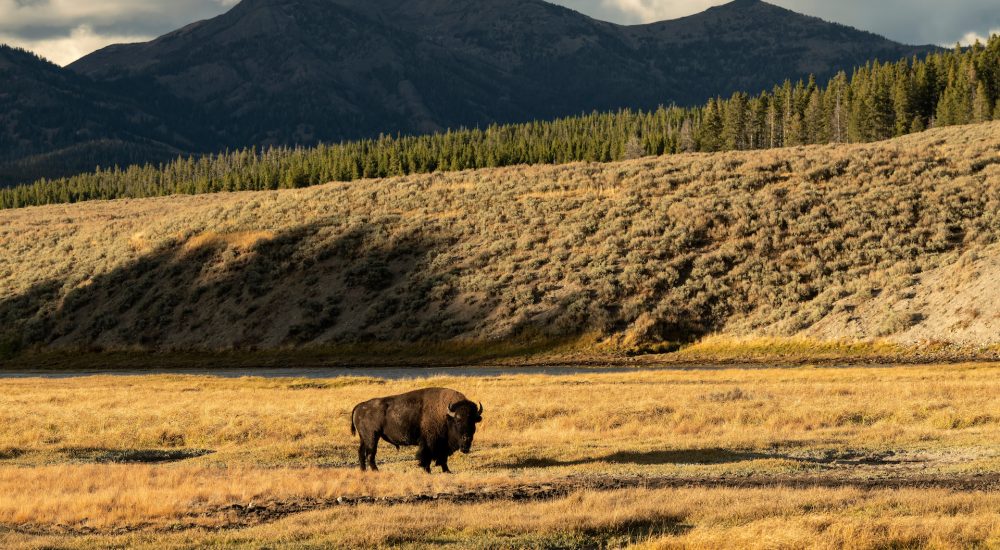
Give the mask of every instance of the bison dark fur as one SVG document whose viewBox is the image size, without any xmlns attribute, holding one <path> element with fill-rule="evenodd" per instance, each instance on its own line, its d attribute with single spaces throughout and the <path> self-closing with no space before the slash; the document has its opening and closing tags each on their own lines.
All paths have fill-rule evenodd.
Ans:
<svg viewBox="0 0 1000 550">
<path fill-rule="evenodd" d="M 358 455 L 361 471 L 369 467 L 376 472 L 376 454 L 379 441 L 383 440 L 395 446 L 418 446 L 417 457 L 420 466 L 429 473 L 433 462 L 440 466 L 443 472 L 449 472 L 448 458 L 458 450 L 466 454 L 470 451 L 477 424 L 482 420 L 482 406 L 469 401 L 463 394 L 453 390 L 442 388 L 429 388 L 392 396 L 373 399 L 359 404 L 353 409 L 351 417 L 351 433 L 359 436 L 360 442 Z"/>
</svg>

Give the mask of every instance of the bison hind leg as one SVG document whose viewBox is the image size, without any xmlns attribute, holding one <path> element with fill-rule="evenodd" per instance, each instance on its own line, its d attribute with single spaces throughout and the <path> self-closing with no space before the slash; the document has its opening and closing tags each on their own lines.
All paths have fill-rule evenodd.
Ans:
<svg viewBox="0 0 1000 550">
<path fill-rule="evenodd" d="M 373 471 L 378 471 L 376 463 L 376 456 L 380 434 L 376 433 L 372 434 L 367 433 L 363 430 L 359 430 L 359 445 L 358 454 L 359 466 L 362 471 L 369 469 Z"/>
<path fill-rule="evenodd" d="M 376 436 L 373 441 L 368 445 L 369 449 L 368 458 L 368 462 L 369 468 L 373 471 L 378 471 L 378 468 L 376 464 L 376 455 L 378 446 L 379 438 L 380 437 Z"/>
</svg>

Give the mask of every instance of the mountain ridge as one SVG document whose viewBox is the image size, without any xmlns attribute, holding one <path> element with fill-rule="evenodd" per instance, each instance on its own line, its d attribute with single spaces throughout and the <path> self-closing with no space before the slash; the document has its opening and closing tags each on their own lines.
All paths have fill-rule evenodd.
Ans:
<svg viewBox="0 0 1000 550">
<path fill-rule="evenodd" d="M 876 57 L 899 59 L 928 49 L 899 45 L 883 38 L 757 1 L 738 1 L 685 18 L 648 25 L 625 26 L 604 22 L 541 0 L 481 0 L 459 3 L 448 0 L 361 2 L 354 0 L 255 0 L 242 2 L 224 15 L 195 24 L 145 44 L 110 46 L 69 65 L 76 72 L 128 86 L 131 79 L 152 81 L 193 102 L 208 102 L 208 115 L 230 146 L 266 143 L 309 143 L 366 137 L 383 133 L 418 133 L 454 127 L 558 117 L 594 110 L 655 107 L 660 104 L 692 104 L 737 91 L 755 92 L 813 73 L 822 79 Z M 226 111 L 265 123 L 230 134 L 234 119 L 211 114 Z M 780 33 L 793 33 L 799 43 L 784 48 Z M 298 107 L 315 101 L 329 107 L 326 112 Z M 276 109 L 288 120 L 267 120 Z"/>
<path fill-rule="evenodd" d="M 672 103 L 688 105 L 737 91 L 757 92 L 813 73 L 821 80 L 876 58 L 897 59 L 933 50 L 928 46 L 903 46 L 876 35 L 802 15 L 759 1 L 741 0 L 678 20 L 627 26 L 604 22 L 541 0 L 479 0 L 461 3 L 444 0 L 360 2 L 356 0 L 244 0 L 223 15 L 191 24 L 146 43 L 111 45 L 70 64 L 66 72 L 96 89 L 114 90 L 119 103 L 139 107 L 162 126 L 158 138 L 170 153 L 205 153 L 249 146 L 316 144 L 391 134 L 421 134 L 453 128 L 535 120 L 623 108 L 649 109 Z M 37 157 L 59 149 L 43 143 L 24 154 Z M 106 131 L 97 138 L 121 139 L 115 132 Z"/>
<path fill-rule="evenodd" d="M 108 87 L 66 70 L 27 51 L 0 44 L 0 78 L 5 84 L 0 96 L 0 185 L 40 177 L 55 177 L 92 169 L 98 164 L 108 166 L 125 159 L 137 162 L 145 160 L 167 160 L 192 147 L 194 142 L 168 125 L 153 109 Z"/>
</svg>

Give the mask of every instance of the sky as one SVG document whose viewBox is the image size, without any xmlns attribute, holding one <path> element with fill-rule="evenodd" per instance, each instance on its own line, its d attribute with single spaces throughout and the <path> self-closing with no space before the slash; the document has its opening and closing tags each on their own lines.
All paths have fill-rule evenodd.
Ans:
<svg viewBox="0 0 1000 550">
<path fill-rule="evenodd" d="M 0 0 L 0 42 L 29 49 L 61 65 L 67 64 L 101 47 L 115 43 L 146 41 L 192 22 L 215 16 L 231 8 L 239 0 Z M 967 43 L 1000 32 L 1000 11 L 997 0 L 768 0 L 789 9 L 878 33 L 897 41 L 913 44 L 937 44 L 950 46 L 957 42 Z M 690 15 L 727 2 L 718 0 L 550 0 L 596 18 L 623 24 L 644 23 Z"/>
</svg>

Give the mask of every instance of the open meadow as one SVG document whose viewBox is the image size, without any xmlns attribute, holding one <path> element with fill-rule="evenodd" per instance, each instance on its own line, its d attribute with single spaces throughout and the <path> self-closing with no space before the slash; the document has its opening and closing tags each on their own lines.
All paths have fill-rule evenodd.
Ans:
<svg viewBox="0 0 1000 550">
<path fill-rule="evenodd" d="M 997 547 L 1000 535 L 1000 364 L 911 366 L 756 368 L 680 368 L 613 373 L 458 376 L 388 380 L 376 378 L 228 378 L 186 375 L 0 379 L 0 546 L 50 547 L 310 547 L 455 546 L 491 548 L 622 547 L 709 548 L 724 544 L 746 547 Z M 349 415 L 355 402 L 431 385 L 455 388 L 485 405 L 484 417 L 471 454 L 453 456 L 452 475 L 419 471 L 411 448 L 380 447 L 378 474 L 357 470 L 357 439 L 351 437 Z"/>
</svg>

